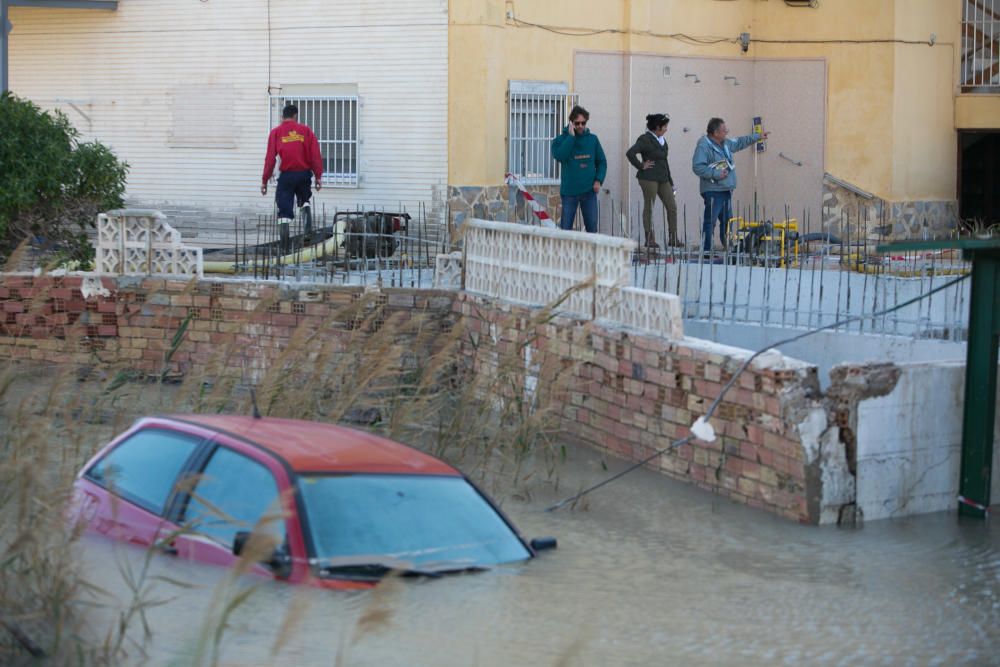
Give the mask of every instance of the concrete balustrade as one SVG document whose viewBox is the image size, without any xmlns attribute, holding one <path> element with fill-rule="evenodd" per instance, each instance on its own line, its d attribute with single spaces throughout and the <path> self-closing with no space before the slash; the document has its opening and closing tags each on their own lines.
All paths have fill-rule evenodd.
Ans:
<svg viewBox="0 0 1000 667">
<path fill-rule="evenodd" d="M 466 223 L 464 246 L 465 291 L 527 305 L 544 306 L 558 303 L 556 310 L 567 314 L 651 332 L 673 339 L 684 336 L 678 296 L 631 286 L 630 262 L 637 244 L 629 239 L 500 222 L 473 220 Z"/>
</svg>

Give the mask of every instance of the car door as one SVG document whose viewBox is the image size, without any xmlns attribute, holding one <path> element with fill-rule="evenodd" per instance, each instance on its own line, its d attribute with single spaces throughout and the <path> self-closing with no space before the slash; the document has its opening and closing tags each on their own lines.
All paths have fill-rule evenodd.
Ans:
<svg viewBox="0 0 1000 667">
<path fill-rule="evenodd" d="M 90 530 L 142 547 L 148 547 L 176 529 L 176 525 L 164 518 L 173 500 L 178 478 L 197 456 L 205 437 L 164 427 L 146 426 L 127 434 L 107 448 L 84 470 L 76 486 L 72 512 L 75 520 L 85 522 Z"/>
<path fill-rule="evenodd" d="M 225 566 L 234 565 L 239 559 L 233 553 L 233 543 L 238 532 L 258 530 L 272 537 L 277 545 L 288 548 L 285 510 L 280 498 L 282 489 L 289 485 L 284 474 L 280 484 L 275 475 L 275 462 L 265 454 L 244 447 L 215 443 L 204 465 L 190 482 L 190 492 L 177 513 L 177 522 L 182 528 L 175 542 L 178 556 Z M 255 570 L 259 574 L 273 574 L 272 570 L 259 565 Z"/>
</svg>

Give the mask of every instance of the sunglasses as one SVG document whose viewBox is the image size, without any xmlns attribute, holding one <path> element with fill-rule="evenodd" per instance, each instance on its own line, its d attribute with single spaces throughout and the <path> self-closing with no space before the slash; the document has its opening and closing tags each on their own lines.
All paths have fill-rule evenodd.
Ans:
<svg viewBox="0 0 1000 667">
<path fill-rule="evenodd" d="M 573 121 L 573 125 L 576 126 L 584 126 L 588 125 L 586 120 L 582 121 Z"/>
</svg>

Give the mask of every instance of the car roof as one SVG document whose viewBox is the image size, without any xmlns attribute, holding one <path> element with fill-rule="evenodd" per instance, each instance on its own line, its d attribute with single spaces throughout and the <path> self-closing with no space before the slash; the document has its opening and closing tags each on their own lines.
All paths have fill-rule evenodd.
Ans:
<svg viewBox="0 0 1000 667">
<path fill-rule="evenodd" d="M 319 472 L 354 472 L 444 475 L 461 475 L 459 471 L 440 460 L 401 443 L 373 434 L 332 424 L 310 421 L 269 417 L 256 418 L 248 416 L 190 414 L 186 415 L 170 415 L 149 419 L 153 423 L 163 420 L 192 424 L 234 436 L 271 452 L 285 461 L 292 470 L 302 473 Z"/>
</svg>

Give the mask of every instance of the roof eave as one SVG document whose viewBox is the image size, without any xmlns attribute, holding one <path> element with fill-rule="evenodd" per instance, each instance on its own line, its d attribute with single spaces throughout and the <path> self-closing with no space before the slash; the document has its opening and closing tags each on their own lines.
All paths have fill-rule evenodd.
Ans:
<svg viewBox="0 0 1000 667">
<path fill-rule="evenodd" d="M 19 7 L 48 8 L 81 9 L 95 9 L 116 11 L 118 7 L 118 0 L 5 0 L 8 6 Z"/>
</svg>

